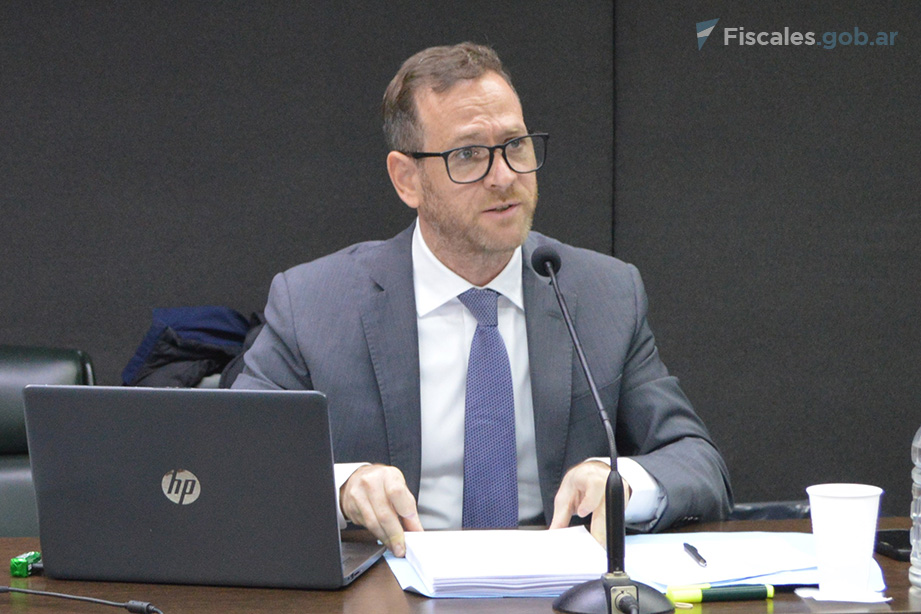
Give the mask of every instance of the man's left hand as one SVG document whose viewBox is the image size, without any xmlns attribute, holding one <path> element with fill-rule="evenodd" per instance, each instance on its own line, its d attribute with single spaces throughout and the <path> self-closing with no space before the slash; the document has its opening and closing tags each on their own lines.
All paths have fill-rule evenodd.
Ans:
<svg viewBox="0 0 921 614">
<path fill-rule="evenodd" d="M 592 513 L 590 532 L 601 545 L 606 545 L 605 500 L 606 483 L 611 470 L 609 464 L 591 459 L 573 467 L 566 473 L 554 501 L 554 513 L 549 529 L 568 527 L 573 514 L 583 518 Z M 631 490 L 629 485 L 624 479 L 624 506 L 629 501 Z"/>
</svg>

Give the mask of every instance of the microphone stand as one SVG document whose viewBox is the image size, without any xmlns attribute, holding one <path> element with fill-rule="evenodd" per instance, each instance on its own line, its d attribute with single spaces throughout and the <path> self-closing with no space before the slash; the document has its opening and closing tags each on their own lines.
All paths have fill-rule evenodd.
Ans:
<svg viewBox="0 0 921 614">
<path fill-rule="evenodd" d="M 599 579 L 582 583 L 571 588 L 558 597 L 553 604 L 553 610 L 566 614 L 613 614 L 617 612 L 641 614 L 656 614 L 674 612 L 674 606 L 663 594 L 648 585 L 632 581 L 624 570 L 625 550 L 625 533 L 623 480 L 616 468 L 616 444 L 609 415 L 603 405 L 563 296 L 557 285 L 556 272 L 560 267 L 559 256 L 552 250 L 552 257 L 540 258 L 544 271 L 536 271 L 541 275 L 549 277 L 580 363 L 605 429 L 610 454 L 611 468 L 606 484 L 605 512 L 608 571 Z"/>
</svg>

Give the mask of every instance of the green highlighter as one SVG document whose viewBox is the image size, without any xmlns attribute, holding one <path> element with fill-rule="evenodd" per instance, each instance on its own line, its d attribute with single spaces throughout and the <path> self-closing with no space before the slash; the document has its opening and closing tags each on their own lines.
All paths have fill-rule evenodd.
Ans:
<svg viewBox="0 0 921 614">
<path fill-rule="evenodd" d="M 10 562 L 10 571 L 12 577 L 26 577 L 30 576 L 35 565 L 41 561 L 41 554 L 36 551 L 30 551 L 12 558 Z"/>
<path fill-rule="evenodd" d="M 673 602 L 696 603 L 706 602 L 725 601 L 759 600 L 770 599 L 774 597 L 774 589 L 773 585 L 756 584 L 754 585 L 730 585 L 714 587 L 707 585 L 702 585 L 679 587 L 667 587 L 666 596 Z"/>
</svg>

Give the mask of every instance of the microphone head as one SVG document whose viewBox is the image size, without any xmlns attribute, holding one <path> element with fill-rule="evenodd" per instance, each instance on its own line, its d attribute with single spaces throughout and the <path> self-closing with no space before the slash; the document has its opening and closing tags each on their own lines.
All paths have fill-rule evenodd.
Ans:
<svg viewBox="0 0 921 614">
<path fill-rule="evenodd" d="M 534 270 L 541 276 L 548 277 L 550 274 L 547 267 L 548 263 L 552 268 L 554 274 L 558 273 L 561 267 L 561 259 L 557 251 L 551 245 L 542 245 L 535 249 L 531 258 L 531 263 Z"/>
</svg>

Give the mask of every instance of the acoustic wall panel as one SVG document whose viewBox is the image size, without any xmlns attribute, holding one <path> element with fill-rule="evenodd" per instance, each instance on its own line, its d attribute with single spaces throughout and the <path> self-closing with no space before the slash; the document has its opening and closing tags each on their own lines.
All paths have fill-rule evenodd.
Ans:
<svg viewBox="0 0 921 614">
<path fill-rule="evenodd" d="M 737 501 L 805 499 L 804 486 L 825 481 L 871 482 L 884 488 L 883 511 L 908 515 L 911 437 L 921 423 L 918 364 L 921 359 L 921 221 L 919 165 L 921 158 L 921 28 L 921 5 L 907 0 L 890 2 L 696 2 L 616 3 L 615 254 L 640 266 L 649 290 L 652 322 L 664 357 L 720 443 L 733 475 Z M 701 44 L 697 25 L 719 20 Z"/>
<path fill-rule="evenodd" d="M 385 171 L 379 104 L 385 87 L 404 59 L 424 47 L 470 40 L 493 45 L 513 75 L 531 128 L 551 133 L 548 163 L 540 173 L 541 200 L 535 227 L 567 241 L 606 252 L 611 250 L 613 4 L 602 0 L 575 3 L 413 2 L 268 1 L 224 2 L 10 0 L 0 4 L 0 210 L 4 216 L 0 229 L 0 341 L 8 343 L 78 346 L 92 354 L 101 383 L 115 383 L 149 325 L 152 308 L 215 304 L 231 306 L 246 314 L 262 308 L 274 273 L 361 240 L 387 238 L 407 226 L 414 217 L 395 195 Z"/>
</svg>

